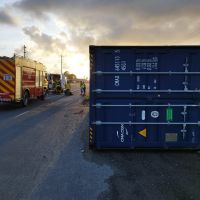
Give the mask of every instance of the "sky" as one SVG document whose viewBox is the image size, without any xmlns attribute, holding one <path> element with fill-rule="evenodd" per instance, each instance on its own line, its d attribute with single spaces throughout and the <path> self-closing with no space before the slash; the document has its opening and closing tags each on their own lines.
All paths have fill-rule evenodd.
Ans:
<svg viewBox="0 0 200 200">
<path fill-rule="evenodd" d="M 23 45 L 27 46 L 27 57 L 39 61 L 46 65 L 48 72 L 55 73 L 60 73 L 60 56 L 63 55 L 63 71 L 69 71 L 75 74 L 80 78 L 89 77 L 89 45 L 190 45 L 200 45 L 200 0 L 104 0 L 0 0 L 0 56 L 11 56 L 15 53 L 19 55 L 23 55 Z"/>
</svg>

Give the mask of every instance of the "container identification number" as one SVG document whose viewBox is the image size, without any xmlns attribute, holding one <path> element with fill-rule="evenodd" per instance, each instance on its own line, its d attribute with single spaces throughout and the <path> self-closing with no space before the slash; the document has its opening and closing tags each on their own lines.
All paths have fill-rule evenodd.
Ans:
<svg viewBox="0 0 200 200">
<path fill-rule="evenodd" d="M 126 61 L 122 60 L 120 54 L 121 53 L 120 49 L 116 49 L 115 51 L 114 49 L 114 70 L 115 72 L 126 71 L 127 67 L 127 65 Z M 114 76 L 114 85 L 115 87 L 119 87 L 120 85 L 120 77 L 121 76 L 118 75 Z"/>
</svg>

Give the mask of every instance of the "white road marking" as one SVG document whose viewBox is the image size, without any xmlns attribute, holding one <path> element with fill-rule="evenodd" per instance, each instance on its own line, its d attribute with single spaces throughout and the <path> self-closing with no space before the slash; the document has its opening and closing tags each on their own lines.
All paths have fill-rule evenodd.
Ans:
<svg viewBox="0 0 200 200">
<path fill-rule="evenodd" d="M 16 118 L 21 116 L 29 112 L 30 111 L 25 111 L 27 112 L 24 112 L 14 117 Z"/>
<path fill-rule="evenodd" d="M 32 110 L 32 109 L 28 111 L 26 111 L 14 117 L 15 118 L 17 118 L 25 114 L 26 114 Z M 49 96 L 45 99 L 50 99 L 48 100 L 53 99 L 54 100 L 55 99 L 59 96 L 57 95 L 53 96 Z M 48 103 L 46 105 L 50 104 L 51 106 L 56 103 L 58 102 L 56 101 Z M 62 97 L 57 99 L 58 100 L 63 99 L 61 98 L 65 96 L 63 93 L 63 95 L 59 97 Z M 76 92 L 80 90 L 78 89 L 74 90 L 71 92 Z M 44 106 L 45 105 L 41 105 L 36 108 L 40 108 Z"/>
</svg>

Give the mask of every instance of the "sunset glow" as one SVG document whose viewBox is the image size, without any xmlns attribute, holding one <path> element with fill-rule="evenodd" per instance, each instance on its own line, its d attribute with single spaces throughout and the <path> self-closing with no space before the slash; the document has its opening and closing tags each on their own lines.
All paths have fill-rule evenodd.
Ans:
<svg viewBox="0 0 200 200">
<path fill-rule="evenodd" d="M 178 0 L 174 1 L 154 0 L 146 0 L 136 1 L 126 0 L 122 2 L 117 0 L 104 1 L 92 0 L 74 1 L 57 0 L 59 1 L 49 0 L 44 1 L 36 0 L 12 0 L 6 1 L 4 0 L 0 2 L 0 31 L 1 37 L 0 56 L 11 56 L 15 53 L 23 56 L 23 45 L 27 45 L 27 57 L 43 62 L 47 67 L 48 71 L 60 73 L 60 55 L 63 55 L 64 61 L 64 69 L 76 74 L 80 78 L 89 76 L 89 45 L 162 45 L 199 44 L 200 20 L 199 7 L 200 9 L 200 2 L 195 0 L 187 1 Z"/>
</svg>

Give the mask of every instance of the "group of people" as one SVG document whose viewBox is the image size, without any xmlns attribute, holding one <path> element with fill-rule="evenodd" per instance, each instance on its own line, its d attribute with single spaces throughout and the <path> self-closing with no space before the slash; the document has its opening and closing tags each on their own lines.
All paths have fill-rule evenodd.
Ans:
<svg viewBox="0 0 200 200">
<path fill-rule="evenodd" d="M 85 96 L 86 92 L 86 85 L 84 81 L 81 81 L 80 84 L 80 91 L 82 96 Z"/>
</svg>

